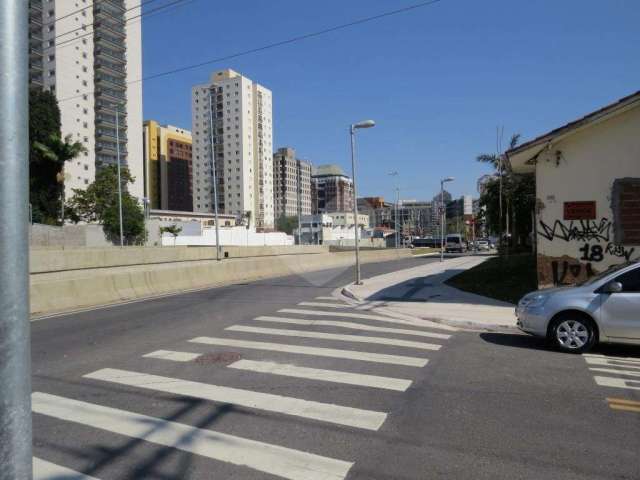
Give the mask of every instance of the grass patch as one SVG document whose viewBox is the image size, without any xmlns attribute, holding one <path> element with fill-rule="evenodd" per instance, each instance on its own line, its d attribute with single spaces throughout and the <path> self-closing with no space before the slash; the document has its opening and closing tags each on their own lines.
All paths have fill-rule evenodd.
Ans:
<svg viewBox="0 0 640 480">
<path fill-rule="evenodd" d="M 420 255 L 430 253 L 439 252 L 439 249 L 437 249 L 429 247 L 419 247 L 411 250 L 412 254 L 415 255 Z"/>
<path fill-rule="evenodd" d="M 536 266 L 535 256 L 528 254 L 520 254 L 507 257 L 494 257 L 449 279 L 445 283 L 461 290 L 516 304 L 520 298 L 527 293 L 537 289 Z"/>
</svg>

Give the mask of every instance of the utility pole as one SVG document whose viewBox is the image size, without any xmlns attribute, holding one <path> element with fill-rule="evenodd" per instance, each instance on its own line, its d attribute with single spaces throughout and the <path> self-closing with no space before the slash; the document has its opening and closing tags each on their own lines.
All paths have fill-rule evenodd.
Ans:
<svg viewBox="0 0 640 480">
<path fill-rule="evenodd" d="M 212 165 L 213 187 L 214 220 L 215 222 L 216 248 L 216 258 L 219 262 L 221 259 L 221 253 L 219 233 L 218 197 L 217 190 L 217 173 L 214 149 L 214 138 L 213 107 L 212 98 L 213 92 L 211 87 L 209 93 L 210 126 L 210 139 L 211 159 Z M 247 243 L 248 241 L 248 232 L 247 234 Z"/>
<path fill-rule="evenodd" d="M 297 163 L 296 167 L 297 173 L 297 197 L 298 229 L 298 244 L 302 246 L 301 227 L 302 205 L 302 194 L 301 190 L 302 186 L 301 184 L 302 176 L 301 166 L 300 162 L 295 162 Z"/>
<path fill-rule="evenodd" d="M 399 242 L 398 219 L 398 215 L 399 193 L 399 187 L 397 181 L 398 171 L 392 171 L 387 174 L 395 178 L 396 187 L 395 185 L 396 195 L 396 199 L 394 207 L 394 219 L 395 241 L 395 248 L 398 249 L 399 247 Z"/>
<path fill-rule="evenodd" d="M 118 187 L 119 218 L 120 245 L 122 248 L 124 244 L 123 225 L 122 193 L 121 169 L 120 160 L 120 152 L 119 129 L 119 110 L 117 104 L 115 110 L 115 118 L 116 140 L 117 171 Z"/>
<path fill-rule="evenodd" d="M 28 18 L 29 4 L 24 0 L 0 0 L 0 172 L 0 208 L 2 219 L 0 228 L 0 480 L 32 480 L 31 365 L 29 305 L 29 202 L 28 179 L 29 132 L 28 105 Z"/>
</svg>

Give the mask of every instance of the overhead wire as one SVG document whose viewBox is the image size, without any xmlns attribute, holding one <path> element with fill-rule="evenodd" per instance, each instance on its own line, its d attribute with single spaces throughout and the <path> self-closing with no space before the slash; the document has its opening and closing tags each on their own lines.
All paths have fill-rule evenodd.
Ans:
<svg viewBox="0 0 640 480">
<path fill-rule="evenodd" d="M 355 26 L 418 9 L 439 3 L 443 0 L 428 0 L 401 8 L 384 12 L 380 14 L 374 15 L 320 30 L 297 36 L 284 40 L 267 44 L 261 46 L 220 57 L 146 76 L 139 79 L 131 80 L 126 84 L 133 84 L 155 79 L 194 69 L 232 59 L 298 42 Z M 88 91 L 77 95 L 61 99 L 58 101 L 62 102 L 78 98 L 93 93 L 93 91 Z"/>
</svg>

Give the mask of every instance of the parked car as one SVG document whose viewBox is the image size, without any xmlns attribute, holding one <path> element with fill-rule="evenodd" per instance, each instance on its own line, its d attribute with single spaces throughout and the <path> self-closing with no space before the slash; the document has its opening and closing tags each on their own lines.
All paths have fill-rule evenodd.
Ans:
<svg viewBox="0 0 640 480">
<path fill-rule="evenodd" d="M 517 324 L 522 331 L 538 336 L 547 338 L 557 347 L 565 352 L 581 353 L 590 349 L 599 342 L 604 343 L 640 344 L 640 262 L 636 261 L 615 266 L 575 286 L 539 290 L 525 295 L 519 302 L 516 308 Z"/>
<path fill-rule="evenodd" d="M 477 251 L 478 250 L 482 250 L 486 251 L 490 250 L 490 245 L 488 241 L 486 240 L 477 240 L 475 243 Z"/>
<path fill-rule="evenodd" d="M 463 239 L 461 234 L 450 234 L 446 236 L 445 245 L 445 251 L 448 253 L 452 252 L 456 252 L 463 253 L 466 249 L 466 243 Z"/>
</svg>

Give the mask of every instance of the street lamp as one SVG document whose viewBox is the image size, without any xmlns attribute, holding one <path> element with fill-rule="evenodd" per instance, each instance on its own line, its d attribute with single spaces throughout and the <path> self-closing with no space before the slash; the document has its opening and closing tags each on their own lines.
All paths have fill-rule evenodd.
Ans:
<svg viewBox="0 0 640 480">
<path fill-rule="evenodd" d="M 440 216 L 441 222 L 441 252 L 440 259 L 442 263 L 444 259 L 444 242 L 446 215 L 446 209 L 444 205 L 444 182 L 450 182 L 454 181 L 454 177 L 446 177 L 440 181 L 441 185 L 441 189 L 440 204 L 441 212 Z"/>
<path fill-rule="evenodd" d="M 393 176 L 396 180 L 396 197 L 394 219 L 395 241 L 395 246 L 397 250 L 399 247 L 399 242 L 398 219 L 398 215 L 399 193 L 399 186 L 397 185 L 397 181 L 398 171 L 393 171 L 388 173 L 388 175 Z"/>
<path fill-rule="evenodd" d="M 354 225 L 355 254 L 356 260 L 356 279 L 355 284 L 357 285 L 361 284 L 360 264 L 359 255 L 359 238 L 358 231 L 359 227 L 358 220 L 357 196 L 356 181 L 355 150 L 355 130 L 358 129 L 371 128 L 375 126 L 375 122 L 372 120 L 366 120 L 355 124 L 350 125 L 351 152 L 353 191 L 353 203 Z"/>
</svg>

